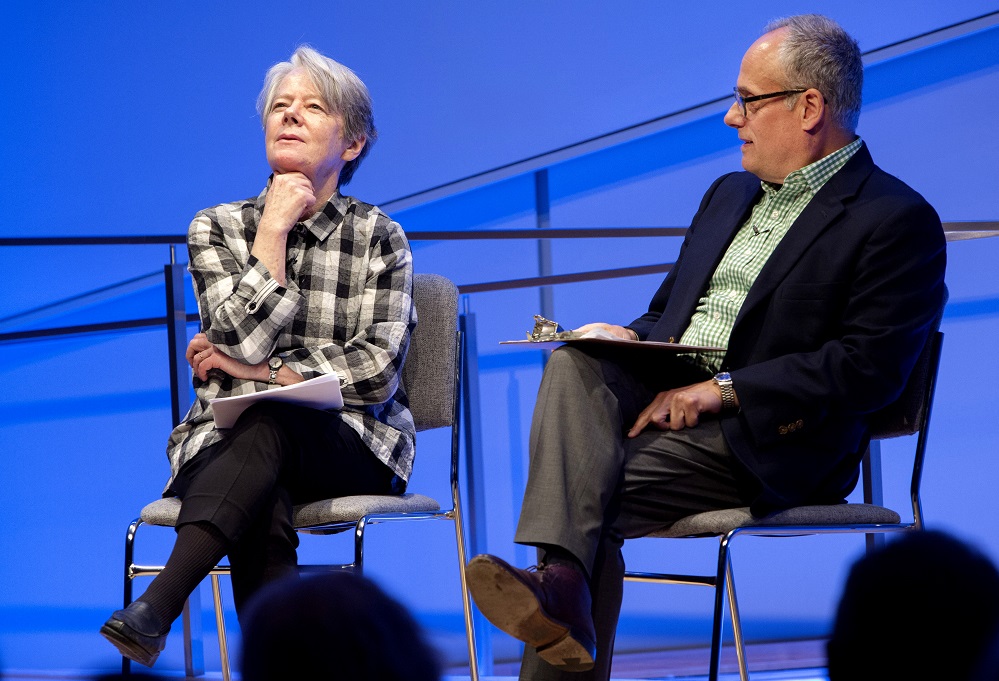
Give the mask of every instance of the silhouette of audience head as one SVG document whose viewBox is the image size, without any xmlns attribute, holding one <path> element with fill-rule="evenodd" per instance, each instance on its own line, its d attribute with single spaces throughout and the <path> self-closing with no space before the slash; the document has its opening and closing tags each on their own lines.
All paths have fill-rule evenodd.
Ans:
<svg viewBox="0 0 999 681">
<path fill-rule="evenodd" d="M 241 669 L 242 681 L 292 681 L 320 679 L 403 681 L 440 681 L 441 668 L 435 652 L 427 643 L 417 623 L 405 608 L 370 580 L 344 571 L 300 578 L 293 577 L 276 580 L 263 588 L 249 601 L 242 642 Z"/>
<path fill-rule="evenodd" d="M 999 631 L 999 571 L 985 555 L 963 541 L 941 531 L 913 532 L 858 560 L 851 568 L 838 609 L 832 635 L 827 645 L 829 681 L 880 681 L 884 679 L 975 681 L 996 678 L 994 665 L 989 671 Z"/>
</svg>

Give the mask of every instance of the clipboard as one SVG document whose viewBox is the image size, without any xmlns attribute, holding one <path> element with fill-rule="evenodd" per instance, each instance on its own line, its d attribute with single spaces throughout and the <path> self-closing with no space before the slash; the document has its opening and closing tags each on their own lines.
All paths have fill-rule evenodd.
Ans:
<svg viewBox="0 0 999 681">
<path fill-rule="evenodd" d="M 576 331 L 566 331 L 556 322 L 546 319 L 540 315 L 534 315 L 535 324 L 532 331 L 527 334 L 527 339 L 502 341 L 500 345 L 524 345 L 533 346 L 539 349 L 553 349 L 565 344 L 617 347 L 632 350 L 653 350 L 676 353 L 726 352 L 726 348 L 722 347 L 689 345 L 655 341 L 642 341 L 619 338 L 600 328 L 596 328 L 581 334 Z"/>
<path fill-rule="evenodd" d="M 701 346 L 653 341 L 641 341 L 613 338 L 591 337 L 580 337 L 574 338 L 568 337 L 555 340 L 516 340 L 500 341 L 500 345 L 518 345 L 529 346 L 541 349 L 554 349 L 564 344 L 587 346 L 608 346 L 639 351 L 644 350 L 653 350 L 676 353 L 717 352 L 725 352 L 726 348 L 711 346 Z"/>
</svg>

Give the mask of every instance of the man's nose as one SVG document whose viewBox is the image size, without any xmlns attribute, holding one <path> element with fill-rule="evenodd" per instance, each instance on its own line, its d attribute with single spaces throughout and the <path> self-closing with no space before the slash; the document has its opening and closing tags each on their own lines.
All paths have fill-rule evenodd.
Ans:
<svg viewBox="0 0 999 681">
<path fill-rule="evenodd" d="M 729 109 L 726 113 L 723 119 L 726 125 L 735 128 L 741 127 L 745 122 L 745 118 L 739 105 L 738 102 L 733 101 Z"/>
</svg>

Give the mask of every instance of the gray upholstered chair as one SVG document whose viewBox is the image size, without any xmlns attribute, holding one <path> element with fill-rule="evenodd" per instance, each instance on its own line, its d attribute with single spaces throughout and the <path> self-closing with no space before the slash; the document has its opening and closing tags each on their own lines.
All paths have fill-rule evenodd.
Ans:
<svg viewBox="0 0 999 681">
<path fill-rule="evenodd" d="M 731 543 L 738 536 L 789 537 L 825 534 L 865 533 L 869 551 L 888 533 L 921 530 L 924 523 L 920 498 L 920 484 L 926 446 L 927 434 L 943 336 L 936 330 L 930 337 L 902 394 L 896 402 L 877 414 L 872 424 L 872 442 L 863 462 L 864 503 L 796 507 L 755 519 L 746 507 L 699 513 L 682 519 L 667 529 L 647 535 L 656 538 L 699 538 L 715 536 L 720 540 L 715 574 L 702 575 L 626 572 L 627 581 L 708 586 L 715 588 L 709 673 L 709 681 L 717 681 L 720 669 L 724 602 L 727 596 L 732 623 L 736 654 L 741 681 L 748 681 L 749 677 L 732 568 Z M 917 434 L 910 482 L 911 520 L 905 519 L 895 510 L 882 506 L 880 478 L 880 440 Z"/>
<path fill-rule="evenodd" d="M 294 525 L 300 533 L 329 534 L 354 530 L 354 559 L 349 565 L 303 566 L 303 569 L 349 569 L 359 573 L 363 568 L 363 540 L 366 526 L 378 523 L 415 520 L 442 519 L 454 521 L 457 550 L 457 566 L 460 577 L 472 681 L 478 680 L 471 605 L 463 568 L 466 562 L 459 487 L 459 403 L 462 340 L 458 330 L 458 290 L 451 281 L 439 275 L 415 274 L 413 296 L 419 320 L 404 365 L 403 378 L 418 431 L 451 427 L 449 479 L 451 495 L 450 508 L 444 509 L 432 498 L 414 492 L 398 496 L 355 496 L 323 500 L 294 508 Z M 134 562 L 134 538 L 141 524 L 174 527 L 181 503 L 174 497 L 152 501 L 128 527 L 125 550 L 124 601 L 126 607 L 132 600 L 132 580 L 137 577 L 157 575 L 163 567 L 139 565 Z M 228 574 L 228 565 L 219 565 L 211 574 L 223 678 L 229 681 L 230 675 L 219 575 Z M 185 658 L 188 676 L 199 675 L 203 672 L 193 658 L 199 642 L 192 640 L 189 608 L 185 608 L 184 621 Z M 123 668 L 128 670 L 128 659 Z"/>
</svg>

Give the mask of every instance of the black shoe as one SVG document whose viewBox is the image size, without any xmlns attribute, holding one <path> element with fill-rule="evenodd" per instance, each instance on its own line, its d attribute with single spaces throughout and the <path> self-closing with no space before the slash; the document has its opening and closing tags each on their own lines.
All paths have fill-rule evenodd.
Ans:
<svg viewBox="0 0 999 681">
<path fill-rule="evenodd" d="M 135 601 L 124 609 L 114 612 L 101 628 L 100 633 L 112 643 L 120 651 L 123 656 L 148 667 L 152 666 L 165 646 L 169 626 L 164 630 L 157 615 L 149 604 L 143 601 Z"/>
<path fill-rule="evenodd" d="M 496 557 L 484 554 L 474 557 L 466 567 L 467 581 L 473 597 L 480 610 L 490 622 L 508 634 L 534 647 L 542 660 L 563 671 L 579 672 L 591 669 L 596 655 L 595 634 L 591 611 L 591 595 L 584 575 L 578 570 L 563 564 L 542 565 L 536 572 L 515 568 Z"/>
</svg>

